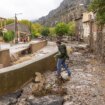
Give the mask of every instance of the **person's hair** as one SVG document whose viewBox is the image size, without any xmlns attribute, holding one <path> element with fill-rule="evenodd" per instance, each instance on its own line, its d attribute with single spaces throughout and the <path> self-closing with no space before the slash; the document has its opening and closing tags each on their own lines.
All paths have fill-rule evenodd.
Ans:
<svg viewBox="0 0 105 105">
<path fill-rule="evenodd" d="M 55 42 L 58 44 L 61 44 L 61 41 L 59 40 Z"/>
</svg>

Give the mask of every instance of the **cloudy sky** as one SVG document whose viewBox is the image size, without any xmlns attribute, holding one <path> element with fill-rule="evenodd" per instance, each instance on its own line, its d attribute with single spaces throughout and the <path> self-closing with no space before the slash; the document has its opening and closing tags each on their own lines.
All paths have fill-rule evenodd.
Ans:
<svg viewBox="0 0 105 105">
<path fill-rule="evenodd" d="M 13 18 L 16 12 L 17 13 L 22 13 L 21 15 L 17 15 L 18 19 L 29 19 L 27 20 L 38 19 L 40 17 L 44 16 L 48 14 L 50 10 L 57 8 L 63 0 L 1 0 L 0 5 L 0 17 L 9 18 Z"/>
</svg>

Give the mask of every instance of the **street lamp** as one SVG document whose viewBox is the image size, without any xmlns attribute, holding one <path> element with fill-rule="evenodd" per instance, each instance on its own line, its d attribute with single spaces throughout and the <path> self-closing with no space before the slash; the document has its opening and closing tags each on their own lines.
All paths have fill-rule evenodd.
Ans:
<svg viewBox="0 0 105 105">
<path fill-rule="evenodd" d="M 15 13 L 15 36 L 18 44 L 18 29 L 17 22 L 18 18 L 17 20 L 17 15 L 21 15 L 23 13 Z"/>
</svg>

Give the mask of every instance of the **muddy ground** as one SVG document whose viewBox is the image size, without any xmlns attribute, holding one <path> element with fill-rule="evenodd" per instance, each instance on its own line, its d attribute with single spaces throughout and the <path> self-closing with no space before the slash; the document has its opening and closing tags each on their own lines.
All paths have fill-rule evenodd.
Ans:
<svg viewBox="0 0 105 105">
<path fill-rule="evenodd" d="M 34 80 L 22 89 L 22 91 L 6 96 L 4 96 L 0 98 L 0 105 L 105 105 L 105 64 L 102 63 L 98 60 L 97 60 L 95 55 L 90 53 L 89 52 L 85 46 L 85 48 L 81 47 L 77 48 L 77 45 L 74 46 L 73 44 L 71 45 L 72 44 L 68 45 L 73 47 L 73 51 L 70 55 L 69 53 L 70 58 L 69 67 L 70 68 L 72 73 L 71 77 L 69 81 L 58 82 L 55 71 L 49 71 L 42 75 L 40 75 L 39 81 L 35 82 Z M 33 87 L 35 86 L 34 93 L 33 91 Z M 49 101 L 49 103 L 46 103 L 46 101 Z M 56 100 L 56 103 L 54 103 L 55 101 L 53 100 Z M 37 83 L 37 87 L 36 85 Z"/>
</svg>

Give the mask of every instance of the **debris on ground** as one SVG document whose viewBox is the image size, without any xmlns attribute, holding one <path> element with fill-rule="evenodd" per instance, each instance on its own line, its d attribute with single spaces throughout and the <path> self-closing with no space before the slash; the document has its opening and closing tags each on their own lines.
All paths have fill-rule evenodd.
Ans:
<svg viewBox="0 0 105 105">
<path fill-rule="evenodd" d="M 51 96 L 46 96 L 39 98 L 41 99 L 35 98 L 27 101 L 32 105 L 62 105 L 64 100 L 63 99 L 62 97 L 53 95 L 49 95 Z"/>
<path fill-rule="evenodd" d="M 62 79 L 63 77 L 64 81 L 60 80 L 57 77 L 55 71 L 48 71 L 45 73 L 44 74 L 36 73 L 33 81 L 23 88 L 23 92 L 22 92 L 20 97 L 14 99 L 16 99 L 17 100 L 12 100 L 16 103 L 11 105 L 105 105 L 105 64 L 100 63 L 96 58 L 95 60 L 95 55 L 87 51 L 86 47 L 80 48 L 76 50 L 76 48 L 77 44 L 71 45 L 71 44 L 68 46 L 72 46 L 73 50 L 73 51 L 70 55 L 70 60 L 69 65 L 68 65 L 71 71 L 71 77 L 69 81 L 65 81 L 68 78 L 67 73 L 66 73 L 63 68 L 62 75 Z M 4 100 L 0 98 L 0 105 L 10 105 L 10 100 L 8 101 L 9 98 L 6 98 L 7 97 L 6 95 Z"/>
<path fill-rule="evenodd" d="M 55 83 L 58 83 L 55 81 L 59 79 L 56 79 L 54 82 L 53 80 L 54 83 L 53 84 L 46 80 L 47 79 L 49 78 L 44 78 L 46 77 L 41 74 L 37 72 L 36 74 L 35 72 L 35 83 L 33 83 L 32 90 L 33 95 L 37 97 L 38 96 L 44 96 L 48 94 L 57 95 L 57 94 L 62 96 L 62 95 L 66 94 L 67 91 L 65 87 L 64 89 L 61 85 L 57 86 L 59 85 Z"/>
</svg>

